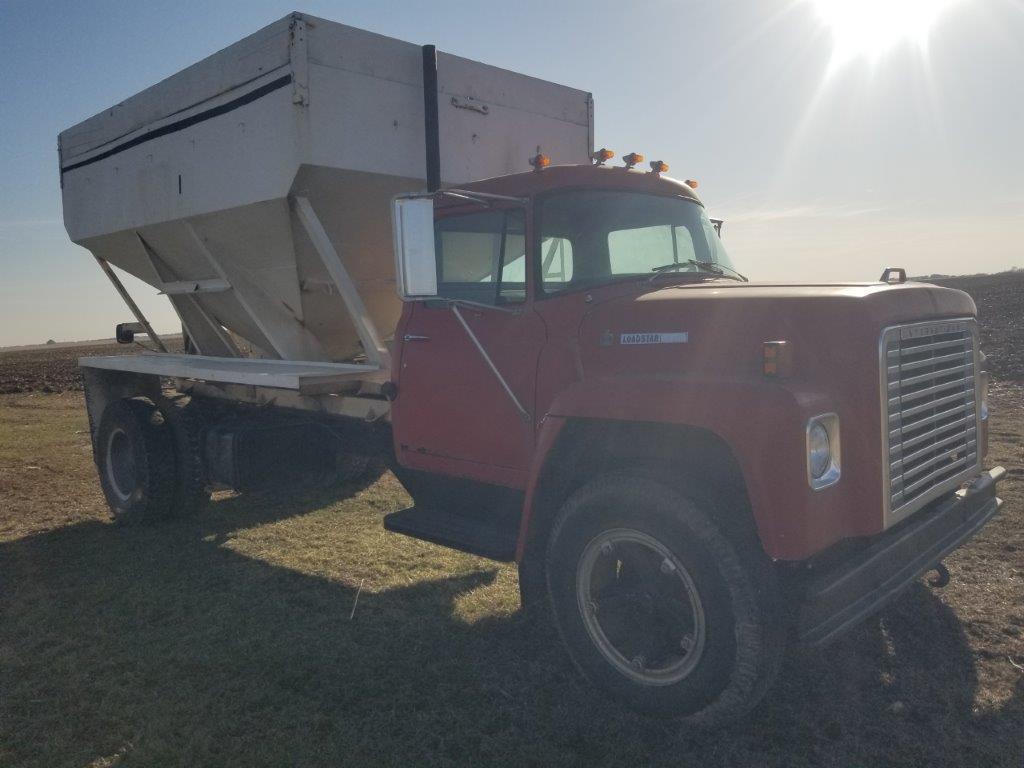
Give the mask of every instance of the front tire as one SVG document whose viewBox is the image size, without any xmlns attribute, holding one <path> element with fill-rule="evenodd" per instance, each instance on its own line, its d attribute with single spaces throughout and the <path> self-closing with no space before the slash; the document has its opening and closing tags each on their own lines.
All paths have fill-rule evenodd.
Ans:
<svg viewBox="0 0 1024 768">
<path fill-rule="evenodd" d="M 773 575 L 762 552 L 746 552 L 741 559 L 734 544 L 713 524 L 710 514 L 670 487 L 644 476 L 619 473 L 590 482 L 565 503 L 552 529 L 546 559 L 547 585 L 555 622 L 575 665 L 589 680 L 634 709 L 657 716 L 683 718 L 688 725 L 703 728 L 719 726 L 744 714 L 762 698 L 776 674 L 784 645 L 776 603 Z"/>
</svg>

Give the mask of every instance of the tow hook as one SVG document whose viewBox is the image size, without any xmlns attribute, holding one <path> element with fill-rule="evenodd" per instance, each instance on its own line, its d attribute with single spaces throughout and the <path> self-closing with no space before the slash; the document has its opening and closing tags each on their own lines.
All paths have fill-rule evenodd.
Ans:
<svg viewBox="0 0 1024 768">
<path fill-rule="evenodd" d="M 942 588 L 949 584 L 950 578 L 950 573 L 944 564 L 940 562 L 931 567 L 930 571 L 934 571 L 936 575 L 928 578 L 928 583 L 935 588 Z"/>
</svg>

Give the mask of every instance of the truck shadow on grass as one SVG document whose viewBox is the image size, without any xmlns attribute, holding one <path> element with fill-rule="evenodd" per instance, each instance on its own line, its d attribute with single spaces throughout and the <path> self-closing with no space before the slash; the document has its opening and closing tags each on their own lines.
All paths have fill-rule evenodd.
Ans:
<svg viewBox="0 0 1024 768">
<path fill-rule="evenodd" d="M 607 701 L 577 677 L 544 621 L 508 611 L 468 625 L 453 612 L 457 599 L 477 589 L 493 589 L 499 566 L 360 596 L 356 616 L 350 619 L 357 590 L 223 547 L 234 531 L 305 513 L 323 502 L 314 497 L 254 504 L 243 498 L 218 503 L 215 513 L 147 529 L 121 529 L 97 522 L 83 523 L 0 545 L 0 765 L 683 765 L 847 765 L 851 764 L 1018 765 L 1024 721 L 1024 686 L 1012 703 L 980 715 L 973 712 L 978 682 L 971 649 L 955 614 L 922 585 L 911 590 L 889 611 L 827 650 L 792 655 L 769 698 L 744 722 L 704 738 L 683 737 L 671 723 L 641 718 Z"/>
</svg>

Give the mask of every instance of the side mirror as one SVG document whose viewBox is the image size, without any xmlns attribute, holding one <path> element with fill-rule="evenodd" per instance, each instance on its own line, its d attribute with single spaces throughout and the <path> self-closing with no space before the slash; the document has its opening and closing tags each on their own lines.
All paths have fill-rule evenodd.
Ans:
<svg viewBox="0 0 1024 768">
<path fill-rule="evenodd" d="M 434 233 L 434 199 L 427 197 L 406 198 L 396 198 L 393 203 L 393 224 L 396 265 L 396 283 L 399 295 L 405 301 L 437 296 L 437 274 Z"/>
<path fill-rule="evenodd" d="M 145 327 L 139 322 L 131 323 L 120 323 L 115 326 L 115 338 L 118 344 L 129 344 L 133 343 L 136 334 L 147 334 Z"/>
</svg>

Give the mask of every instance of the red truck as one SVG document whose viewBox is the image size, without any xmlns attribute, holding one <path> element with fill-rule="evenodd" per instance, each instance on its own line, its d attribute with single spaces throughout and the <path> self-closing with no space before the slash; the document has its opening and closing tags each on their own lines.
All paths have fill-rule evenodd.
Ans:
<svg viewBox="0 0 1024 768">
<path fill-rule="evenodd" d="M 479 97 L 439 90 L 437 52 L 422 51 L 427 191 L 415 178 L 403 188 L 364 186 L 358 198 L 340 201 L 355 182 L 301 166 L 281 208 L 255 201 L 217 217 L 181 211 L 179 220 L 109 223 L 88 232 L 85 213 L 98 183 L 112 196 L 121 187 L 89 164 L 112 162 L 122 150 L 103 144 L 84 149 L 62 133 L 62 173 L 69 233 L 92 251 L 124 297 L 128 295 L 107 262 L 113 260 L 168 292 L 186 328 L 188 353 L 82 359 L 96 462 L 115 519 L 132 523 L 197 509 L 217 486 L 252 488 L 289 465 L 350 474 L 360 455 L 382 457 L 409 491 L 415 506 L 384 516 L 385 529 L 518 565 L 523 606 L 551 616 L 574 664 L 591 682 L 638 710 L 709 727 L 741 715 L 764 696 L 792 639 L 810 647 L 827 643 L 878 610 L 929 570 L 948 578 L 941 561 L 998 513 L 1000 468 L 983 470 L 987 438 L 986 378 L 974 303 L 964 292 L 908 281 L 902 269 L 888 269 L 877 282 L 833 284 L 750 282 L 737 270 L 692 183 L 669 178 L 667 164 L 628 154 L 616 167 L 606 149 L 581 162 L 554 165 L 537 152 L 528 171 L 446 186 L 439 170 L 443 129 L 438 103 L 480 123 L 500 110 Z M 256 250 L 274 237 L 283 221 L 293 237 L 304 337 L 271 294 L 285 279 L 262 283 L 258 267 L 239 268 L 246 241 Z M 371 282 L 357 259 L 373 240 L 360 226 L 390 239 L 399 304 L 362 301 Z M 134 150 L 157 152 L 172 132 L 165 125 L 126 140 L 122 164 Z M 231 109 L 246 109 L 293 83 L 279 76 Z M 143 331 L 163 344 L 131 299 L 137 322 L 118 329 L 124 341 Z M 189 183 L 170 161 L 164 168 L 171 204 Z M 179 130 L 193 132 L 231 112 L 216 104 Z M 347 311 L 354 355 L 342 352 L 345 330 L 327 324 Z M 381 314 L 394 305 L 393 334 L 379 331 Z M 334 226 L 332 214 L 355 209 L 349 229 Z M 286 18 L 292 47 L 306 17 Z M 393 198 L 393 234 L 378 225 Z M 248 339 L 262 354 L 241 354 L 239 340 Z"/>
<path fill-rule="evenodd" d="M 713 720 L 755 704 L 770 683 L 789 633 L 814 646 L 828 642 L 878 609 L 978 530 L 1000 507 L 994 488 L 1003 470 L 982 471 L 988 417 L 974 303 L 965 293 L 896 277 L 864 285 L 751 283 L 735 271 L 695 190 L 658 172 L 593 165 L 556 167 L 467 185 L 464 192 L 503 196 L 483 203 L 440 197 L 434 209 L 441 299 L 407 304 L 397 331 L 392 417 L 396 472 L 413 492 L 418 507 L 385 518 L 386 528 L 518 563 L 524 603 L 548 603 L 574 662 L 587 677 L 640 710 Z M 449 237 L 490 230 L 495 238 L 524 237 L 526 265 L 501 264 L 492 282 L 446 280 Z"/>
</svg>

